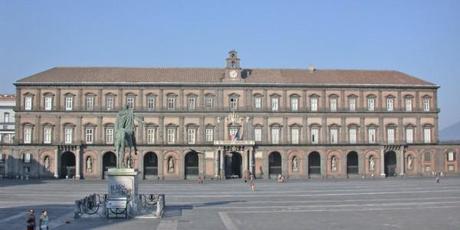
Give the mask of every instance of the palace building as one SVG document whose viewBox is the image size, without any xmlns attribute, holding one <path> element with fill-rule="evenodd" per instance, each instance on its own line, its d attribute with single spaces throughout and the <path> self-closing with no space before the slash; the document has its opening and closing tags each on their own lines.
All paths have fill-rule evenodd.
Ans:
<svg viewBox="0 0 460 230">
<path fill-rule="evenodd" d="M 98 67 L 56 67 L 16 81 L 16 95 L 15 122 L 16 136 L 14 145 L 3 147 L 4 174 L 9 177 L 25 176 L 87 179 L 104 178 L 105 171 L 116 164 L 114 125 L 117 113 L 124 106 L 130 106 L 140 121 L 136 123 L 137 155 L 133 154 L 129 164 L 138 170 L 144 179 L 192 179 L 200 176 L 206 179 L 240 178 L 252 172 L 259 178 L 275 178 L 279 173 L 288 178 L 329 178 L 407 176 L 428 176 L 438 172 L 448 175 L 458 174 L 460 145 L 440 144 L 438 138 L 438 120 L 437 85 L 396 71 L 340 70 L 324 70 L 311 67 L 303 69 L 263 69 L 242 67 L 236 51 L 230 51 L 224 68 L 132 68 Z"/>
</svg>

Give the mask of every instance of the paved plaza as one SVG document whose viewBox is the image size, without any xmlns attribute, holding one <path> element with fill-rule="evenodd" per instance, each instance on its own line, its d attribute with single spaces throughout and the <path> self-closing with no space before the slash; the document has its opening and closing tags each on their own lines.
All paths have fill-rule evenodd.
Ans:
<svg viewBox="0 0 460 230">
<path fill-rule="evenodd" d="M 91 193 L 105 193 L 106 185 L 104 181 L 82 181 L 60 180 L 43 181 L 35 180 L 28 181 L 0 180 L 0 229 L 25 229 L 25 211 L 30 208 L 40 209 L 46 208 L 50 211 L 51 229 L 205 229 L 219 230 L 252 229 L 381 229 L 460 229 L 460 178 L 442 178 L 438 185 L 433 178 L 415 178 L 411 179 L 391 178 L 370 180 L 324 180 L 296 181 L 280 184 L 270 181 L 256 181 L 256 192 L 252 192 L 247 185 L 238 180 L 200 184 L 189 181 L 168 182 L 157 184 L 150 182 L 143 182 L 140 186 L 141 193 L 166 193 L 167 210 L 163 219 L 149 219 L 109 220 L 98 218 L 73 219 L 73 201 Z"/>
</svg>

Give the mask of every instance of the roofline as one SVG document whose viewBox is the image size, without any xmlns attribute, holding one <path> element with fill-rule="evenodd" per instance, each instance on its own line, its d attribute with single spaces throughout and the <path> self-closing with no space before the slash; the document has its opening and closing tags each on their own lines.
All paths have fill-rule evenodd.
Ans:
<svg viewBox="0 0 460 230">
<path fill-rule="evenodd" d="M 16 86 L 123 86 L 127 87 L 132 86 L 221 86 L 225 87 L 230 86 L 246 87 L 250 86 L 281 87 L 281 86 L 288 87 L 333 87 L 337 88 L 341 87 L 350 88 L 358 87 L 375 88 L 431 88 L 437 89 L 441 87 L 438 85 L 416 85 L 412 84 L 408 85 L 398 84 L 326 84 L 315 84 L 293 83 L 247 83 L 237 82 L 233 83 L 225 82 L 210 82 L 206 83 L 198 82 L 192 82 L 188 83 L 180 82 L 17 82 L 13 84 Z"/>
</svg>

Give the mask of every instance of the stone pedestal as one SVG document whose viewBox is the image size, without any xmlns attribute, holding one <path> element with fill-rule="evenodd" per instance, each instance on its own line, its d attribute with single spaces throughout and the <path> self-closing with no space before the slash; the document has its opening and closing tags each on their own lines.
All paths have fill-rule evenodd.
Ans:
<svg viewBox="0 0 460 230">
<path fill-rule="evenodd" d="M 107 177 L 108 181 L 108 199 L 114 199 L 128 197 L 128 214 L 131 216 L 136 215 L 138 206 L 138 172 L 133 169 L 125 168 L 109 168 Z"/>
</svg>

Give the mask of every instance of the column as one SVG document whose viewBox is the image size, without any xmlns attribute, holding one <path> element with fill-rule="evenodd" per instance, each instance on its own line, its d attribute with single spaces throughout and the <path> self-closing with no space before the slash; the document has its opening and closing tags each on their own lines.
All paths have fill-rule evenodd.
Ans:
<svg viewBox="0 0 460 230">
<path fill-rule="evenodd" d="M 384 163 L 384 149 L 382 146 L 380 154 L 380 173 L 381 177 L 385 177 L 386 176 L 384 168 L 385 164 Z"/>
<path fill-rule="evenodd" d="M 321 163 L 320 161 L 321 169 L 321 176 L 323 179 L 326 175 L 327 163 L 327 158 L 325 154 L 321 153 L 320 156 Z"/>
<path fill-rule="evenodd" d="M 265 112 L 267 110 L 267 106 L 269 108 L 268 102 L 269 102 L 268 98 L 268 94 L 267 89 L 264 89 L 263 92 L 264 93 L 263 104 L 262 108 Z"/>
<path fill-rule="evenodd" d="M 54 176 L 55 178 L 59 178 L 59 151 L 57 147 L 54 151 Z"/>
<path fill-rule="evenodd" d="M 76 104 L 76 110 L 79 111 L 83 110 L 84 106 L 83 99 L 83 90 L 81 87 L 78 92 L 78 102 Z"/>
<path fill-rule="evenodd" d="M 204 134 L 205 136 L 205 117 L 203 116 L 201 116 L 199 122 L 199 126 L 197 136 L 198 134 L 197 143 L 204 143 L 205 141 Z"/>
<path fill-rule="evenodd" d="M 251 149 L 250 147 L 248 151 L 249 159 L 249 172 L 252 174 L 254 174 L 254 154 L 252 146 Z"/>
<path fill-rule="evenodd" d="M 158 138 L 159 140 L 159 144 L 163 144 L 166 143 L 165 138 L 165 133 L 164 120 L 164 116 L 160 116 L 159 119 L 159 129 L 158 133 L 159 137 Z"/>
<path fill-rule="evenodd" d="M 141 88 L 139 91 L 139 102 L 136 107 L 138 108 L 136 109 L 143 111 L 144 109 L 144 90 Z"/>
<path fill-rule="evenodd" d="M 95 110 L 102 111 L 103 109 L 103 91 L 101 87 L 99 90 L 98 88 L 98 95 L 96 96 L 97 100 L 97 107 L 96 107 L 97 109 Z"/>
<path fill-rule="evenodd" d="M 268 116 L 265 116 L 264 119 L 264 125 L 262 133 L 262 143 L 268 143 L 268 138 L 270 131 L 269 133 L 268 120 Z"/>
<path fill-rule="evenodd" d="M 339 129 L 340 131 L 338 143 L 347 143 L 347 136 L 346 134 L 347 132 L 346 119 L 343 115 L 341 118 L 341 127 Z"/>
<path fill-rule="evenodd" d="M 320 135 L 321 136 L 319 140 L 319 144 L 327 143 L 327 127 L 328 129 L 327 124 L 326 117 L 324 116 L 322 116 L 322 122 L 320 132 L 321 132 Z"/>
<path fill-rule="evenodd" d="M 359 134 L 359 138 L 357 143 L 361 144 L 364 143 L 365 143 L 365 132 L 366 134 L 365 118 L 363 117 L 361 117 L 360 120 Z"/>
<path fill-rule="evenodd" d="M 83 151 L 80 147 L 76 152 L 76 160 L 75 171 L 76 169 L 75 179 L 79 180 L 80 178 L 80 166 L 81 156 Z"/>
<path fill-rule="evenodd" d="M 61 89 L 59 88 L 58 87 L 57 92 L 55 98 L 56 98 L 55 105 L 55 110 L 60 111 L 61 109 Z"/>
<path fill-rule="evenodd" d="M 34 129 L 34 131 L 32 143 L 38 143 L 38 144 L 42 143 L 41 126 L 41 117 L 40 115 L 36 117 L 36 125 Z"/>
<path fill-rule="evenodd" d="M 362 153 L 358 152 L 358 174 L 361 175 L 365 175 L 365 171 L 364 166 L 365 161 L 364 150 Z"/>
<path fill-rule="evenodd" d="M 121 88 L 119 89 L 118 90 L 118 110 L 120 110 L 123 106 L 123 93 Z"/>
<path fill-rule="evenodd" d="M 217 150 L 214 154 L 215 163 L 214 168 L 214 177 L 217 178 L 219 177 L 219 169 L 220 163 L 219 165 L 220 161 L 219 162 L 220 154 L 220 149 L 217 149 Z"/>
<path fill-rule="evenodd" d="M 185 110 L 186 106 L 184 106 L 184 90 L 182 89 L 180 89 L 179 94 L 179 106 L 176 108 L 179 110 Z"/>
<path fill-rule="evenodd" d="M 179 119 L 179 123 L 178 140 L 178 144 L 182 144 L 185 143 L 184 138 L 184 129 L 185 131 L 184 122 L 184 117 L 181 116 Z"/>
<path fill-rule="evenodd" d="M 144 124 L 143 122 L 138 122 L 138 136 L 136 140 L 137 144 L 144 144 L 144 133 L 145 129 Z M 137 117 L 142 121 L 144 121 L 144 117 L 142 116 Z"/>
<path fill-rule="evenodd" d="M 225 151 L 222 147 L 220 150 L 220 177 L 221 179 L 225 179 L 225 169 L 224 165 L 225 161 L 224 156 L 224 151 Z"/>
<path fill-rule="evenodd" d="M 168 162 L 163 161 L 165 160 L 164 157 L 165 152 L 158 152 L 157 156 L 158 160 L 157 162 L 158 164 L 158 176 L 160 179 L 164 179 L 164 170 L 163 170 L 165 162 L 167 164 Z M 144 166 L 143 157 L 140 157 L 140 161 L 142 161 L 142 167 L 141 165 L 143 171 Z"/>
<path fill-rule="evenodd" d="M 385 129 L 383 119 L 383 118 L 380 114 L 379 119 L 378 135 L 377 133 L 378 136 L 378 142 L 383 144 L 384 142 L 385 144 L 384 135 Z"/>
<path fill-rule="evenodd" d="M 404 151 L 404 146 L 400 146 L 399 151 L 398 150 L 399 154 L 400 161 L 399 159 L 400 165 L 399 163 L 400 169 L 400 176 L 404 176 L 405 172 Z"/>
<path fill-rule="evenodd" d="M 282 97 L 283 105 L 281 107 L 281 111 L 288 111 L 289 107 L 288 105 L 287 90 L 283 90 L 283 96 L 282 94 L 283 99 Z"/>
<path fill-rule="evenodd" d="M 403 136 L 404 132 L 403 121 L 402 117 L 399 117 L 398 120 L 397 134 L 397 138 L 398 138 L 396 143 L 404 143 L 404 134 Z"/>
<path fill-rule="evenodd" d="M 76 140 L 75 144 L 78 144 L 82 142 L 83 141 L 82 134 L 82 116 L 78 116 L 77 120 L 76 131 L 76 136 L 77 138 L 73 140 Z"/>
<path fill-rule="evenodd" d="M 160 89 L 159 96 L 158 108 L 161 112 L 163 109 L 163 103 L 164 105 L 163 95 L 164 91 L 163 93 L 163 89 Z"/>
<path fill-rule="evenodd" d="M 55 125 L 55 131 L 54 140 L 55 144 L 60 144 L 61 140 L 61 116 L 58 116 L 57 119 L 57 121 Z"/>
<path fill-rule="evenodd" d="M 287 117 L 283 117 L 283 133 L 281 141 L 283 141 L 280 143 L 285 144 L 289 142 L 288 135 L 288 131 L 289 129 L 288 125 L 288 121 Z"/>
<path fill-rule="evenodd" d="M 97 116 L 97 121 L 96 134 L 97 136 L 96 143 L 100 144 L 104 143 L 103 136 L 104 129 L 103 128 L 102 120 L 102 116 Z"/>
<path fill-rule="evenodd" d="M 306 116 L 302 118 L 302 123 L 301 134 L 301 138 L 300 143 L 306 144 L 308 142 L 307 129 L 308 129 L 307 122 L 307 118 Z"/>
<path fill-rule="evenodd" d="M 36 102 L 34 108 L 35 111 L 40 111 L 41 107 L 41 89 L 38 89 L 37 91 Z"/>
</svg>

